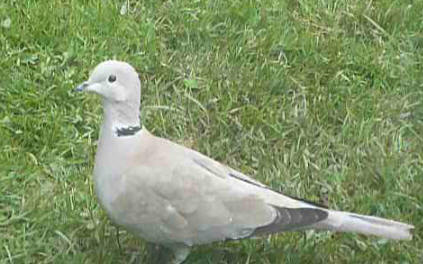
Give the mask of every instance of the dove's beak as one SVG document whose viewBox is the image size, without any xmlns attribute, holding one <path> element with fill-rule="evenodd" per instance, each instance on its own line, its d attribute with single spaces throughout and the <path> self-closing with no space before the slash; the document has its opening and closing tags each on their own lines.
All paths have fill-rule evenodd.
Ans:
<svg viewBox="0 0 423 264">
<path fill-rule="evenodd" d="M 86 89 L 89 85 L 89 83 L 87 82 L 83 82 L 74 89 L 75 92 L 82 92 L 86 90 Z"/>
</svg>

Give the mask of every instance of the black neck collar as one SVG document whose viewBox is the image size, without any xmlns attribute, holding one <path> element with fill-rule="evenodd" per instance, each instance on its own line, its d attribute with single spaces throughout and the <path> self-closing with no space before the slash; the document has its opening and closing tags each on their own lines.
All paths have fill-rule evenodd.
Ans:
<svg viewBox="0 0 423 264">
<path fill-rule="evenodd" d="M 135 134 L 143 128 L 140 126 L 129 126 L 127 127 L 121 127 L 116 129 L 116 135 L 119 137 L 127 136 L 131 136 Z"/>
</svg>

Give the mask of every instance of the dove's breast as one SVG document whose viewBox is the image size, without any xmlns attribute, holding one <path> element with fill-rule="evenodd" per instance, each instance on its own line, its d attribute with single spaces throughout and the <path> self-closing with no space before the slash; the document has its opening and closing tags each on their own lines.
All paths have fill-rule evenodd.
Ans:
<svg viewBox="0 0 423 264">
<path fill-rule="evenodd" d="M 95 190 L 98 198 L 101 204 L 112 217 L 117 209 L 112 206 L 118 198 L 126 195 L 126 185 L 124 175 L 128 168 L 131 164 L 130 160 L 139 145 L 140 139 L 139 134 L 128 137 L 118 137 L 113 134 L 105 133 L 102 131 L 98 145 L 95 161 L 93 177 Z"/>
<path fill-rule="evenodd" d="M 96 194 L 100 203 L 107 213 L 113 222 L 126 228 L 152 242 L 163 239 L 163 232 L 159 228 L 150 228 L 157 225 L 160 209 L 167 207 L 167 201 L 151 190 L 148 181 L 154 180 L 154 172 L 151 172 L 151 167 L 144 169 L 144 162 L 148 160 L 150 156 L 146 151 L 150 152 L 155 150 L 150 145 L 146 139 L 150 134 L 146 131 L 142 131 L 135 135 L 130 137 L 116 137 L 112 135 L 101 135 L 96 155 L 94 170 L 94 183 Z M 145 231 L 146 226 L 150 229 Z"/>
</svg>

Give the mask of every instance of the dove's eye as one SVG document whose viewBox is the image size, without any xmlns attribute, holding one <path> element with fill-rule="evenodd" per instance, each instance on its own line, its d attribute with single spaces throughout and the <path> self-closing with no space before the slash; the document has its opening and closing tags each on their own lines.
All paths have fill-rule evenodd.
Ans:
<svg viewBox="0 0 423 264">
<path fill-rule="evenodd" d="M 109 82 L 112 83 L 116 81 L 116 76 L 114 75 L 110 75 L 108 79 Z"/>
</svg>

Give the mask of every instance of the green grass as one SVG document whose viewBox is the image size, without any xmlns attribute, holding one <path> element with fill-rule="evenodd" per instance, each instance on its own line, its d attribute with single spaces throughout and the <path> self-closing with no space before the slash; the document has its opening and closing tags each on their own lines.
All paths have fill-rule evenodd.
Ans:
<svg viewBox="0 0 423 264">
<path fill-rule="evenodd" d="M 145 256 L 144 242 L 120 229 L 120 249 L 116 239 L 116 231 L 97 202 L 92 188 L 91 175 L 101 116 L 101 106 L 97 97 L 71 93 L 74 86 L 87 78 L 90 70 L 102 60 L 114 58 L 127 61 L 136 67 L 142 79 L 142 122 L 154 133 L 186 145 L 244 172 L 285 193 L 313 200 L 326 200 L 331 208 L 396 219 L 416 225 L 415 238 L 409 242 L 398 242 L 352 234 L 302 232 L 277 235 L 265 239 L 213 244 L 196 248 L 186 263 L 421 263 L 423 243 L 423 104 L 423 1 L 385 0 L 374 1 L 296 0 L 228 1 L 224 0 L 132 1 L 129 14 L 119 15 L 121 1 L 3 0 L 0 4 L 0 24 L 10 17 L 11 27 L 0 27 L 0 263 L 131 263 L 138 253 Z"/>
</svg>

